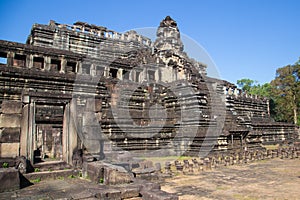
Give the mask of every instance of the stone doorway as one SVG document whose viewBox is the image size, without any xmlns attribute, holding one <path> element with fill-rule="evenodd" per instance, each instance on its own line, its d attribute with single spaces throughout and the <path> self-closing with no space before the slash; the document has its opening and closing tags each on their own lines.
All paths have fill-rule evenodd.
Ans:
<svg viewBox="0 0 300 200">
<path fill-rule="evenodd" d="M 34 162 L 37 162 L 51 160 L 62 160 L 63 155 L 63 142 L 62 138 L 63 134 L 63 126 L 64 106 L 62 105 L 40 104 L 36 104 L 35 109 L 35 122 L 34 145 Z"/>
<path fill-rule="evenodd" d="M 35 156 L 40 156 L 40 159 L 39 157 L 35 158 L 36 161 L 41 160 L 39 161 L 56 160 L 62 160 L 62 150 L 63 146 L 62 139 L 62 125 L 41 124 L 37 124 L 39 125 L 36 125 L 36 135 L 37 133 L 36 140 L 37 154 L 40 154 Z"/>
</svg>

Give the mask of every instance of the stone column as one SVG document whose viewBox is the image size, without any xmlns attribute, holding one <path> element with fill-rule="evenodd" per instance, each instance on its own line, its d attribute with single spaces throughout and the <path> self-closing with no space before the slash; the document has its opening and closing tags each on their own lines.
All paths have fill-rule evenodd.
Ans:
<svg viewBox="0 0 300 200">
<path fill-rule="evenodd" d="M 7 65 L 9 66 L 13 66 L 13 61 L 15 53 L 13 52 L 8 52 L 7 55 Z"/>
<path fill-rule="evenodd" d="M 22 109 L 21 127 L 20 146 L 20 155 L 24 156 L 33 163 L 34 159 L 34 153 L 33 155 L 34 149 L 34 143 L 35 123 L 35 104 L 32 102 L 30 102 L 29 96 L 24 96 L 23 99 L 23 103 L 25 104 Z"/>
<path fill-rule="evenodd" d="M 76 64 L 76 69 L 75 73 L 77 73 L 81 74 L 82 72 L 82 63 L 78 61 Z"/>
<path fill-rule="evenodd" d="M 31 53 L 30 55 L 26 55 L 26 67 L 28 68 L 32 68 L 33 66 L 33 56 Z"/>
<path fill-rule="evenodd" d="M 123 69 L 120 68 L 119 70 L 118 68 L 117 77 L 119 80 L 123 80 Z"/>
<path fill-rule="evenodd" d="M 60 73 L 66 73 L 66 69 L 67 61 L 64 57 L 61 59 L 61 66 Z"/>
<path fill-rule="evenodd" d="M 51 57 L 47 56 L 44 56 L 44 64 L 43 65 L 45 70 L 49 71 L 50 70 L 51 62 Z"/>
<path fill-rule="evenodd" d="M 63 127 L 62 144 L 63 142 L 63 153 L 62 151 L 63 156 L 63 160 L 70 164 L 72 164 L 72 156 L 73 152 L 77 147 L 77 131 L 76 127 L 77 119 L 73 117 L 77 116 L 76 115 L 76 104 L 75 100 L 68 103 L 65 106 L 64 112 Z"/>
<path fill-rule="evenodd" d="M 28 133 L 29 127 L 29 113 L 30 109 L 29 102 L 29 95 L 28 97 L 27 95 L 22 97 L 22 101 L 23 105 L 22 109 L 21 126 L 20 144 L 20 155 L 23 156 L 28 157 L 28 149 L 27 144 L 28 138 L 29 131 Z"/>
</svg>

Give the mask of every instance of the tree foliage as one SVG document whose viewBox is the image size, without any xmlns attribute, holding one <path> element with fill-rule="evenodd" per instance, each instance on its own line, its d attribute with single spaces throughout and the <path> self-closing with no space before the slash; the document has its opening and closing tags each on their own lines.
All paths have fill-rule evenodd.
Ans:
<svg viewBox="0 0 300 200">
<path fill-rule="evenodd" d="M 296 124 L 300 124 L 299 107 L 300 109 L 300 67 L 299 61 L 293 65 L 288 65 L 284 67 L 277 69 L 275 80 L 271 81 L 272 89 L 272 93 L 275 103 L 275 108 L 276 116 L 277 120 L 283 121 L 292 122 Z"/>
<path fill-rule="evenodd" d="M 270 98 L 271 94 L 271 87 L 270 83 L 267 83 L 260 85 L 257 81 L 253 80 L 244 78 L 244 79 L 237 80 L 237 84 L 242 90 L 243 91 L 248 93 L 249 94 L 256 95 L 264 97 L 266 97 Z"/>
<path fill-rule="evenodd" d="M 244 78 L 237 81 L 237 85 L 245 92 L 255 95 L 267 97 L 270 99 L 270 108 L 272 117 L 277 121 L 282 121 L 294 123 L 300 125 L 300 60 L 293 65 L 288 65 L 277 69 L 275 79 L 268 83 L 261 85 L 256 81 L 249 79 Z"/>
</svg>

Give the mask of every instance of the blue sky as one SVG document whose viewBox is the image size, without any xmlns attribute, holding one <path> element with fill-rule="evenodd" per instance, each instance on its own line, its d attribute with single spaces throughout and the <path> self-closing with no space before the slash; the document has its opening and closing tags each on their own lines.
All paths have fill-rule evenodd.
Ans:
<svg viewBox="0 0 300 200">
<path fill-rule="evenodd" d="M 180 31 L 197 42 L 208 52 L 218 69 L 221 78 L 234 83 L 240 78 L 249 78 L 262 83 L 271 81 L 275 76 L 276 69 L 296 62 L 300 56 L 300 1 L 284 0 L 199 0 L 192 1 L 188 0 L 182 1 L 154 0 L 150 1 L 134 0 L 123 1 L 113 0 L 97 1 L 81 0 L 21 1 L 0 0 L 0 39 L 24 43 L 30 32 L 32 24 L 37 23 L 48 24 L 50 18 L 60 23 L 71 24 L 77 21 L 83 21 L 107 27 L 113 30 L 120 32 L 132 29 L 146 27 L 157 27 L 162 19 L 169 14 L 177 22 Z"/>
</svg>

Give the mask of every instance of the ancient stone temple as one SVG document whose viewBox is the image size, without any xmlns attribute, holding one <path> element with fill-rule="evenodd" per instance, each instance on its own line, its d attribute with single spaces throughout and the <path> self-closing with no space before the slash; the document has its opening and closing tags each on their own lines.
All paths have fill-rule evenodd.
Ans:
<svg viewBox="0 0 300 200">
<path fill-rule="evenodd" d="M 48 25 L 34 24 L 26 44 L 0 40 L 0 55 L 1 59 L 0 72 L 0 157 L 24 156 L 33 162 L 36 156 L 61 160 L 71 163 L 74 150 L 83 148 L 85 154 L 92 155 L 101 160 L 104 155 L 116 150 L 135 152 L 145 151 L 174 153 L 178 155 L 183 153 L 196 155 L 201 151 L 224 151 L 236 148 L 255 148 L 264 143 L 277 143 L 298 138 L 295 125 L 275 122 L 270 118 L 268 99 L 242 93 L 235 85 L 223 80 L 207 77 L 205 65 L 191 58 L 185 53 L 177 23 L 168 16 L 159 25 L 156 40 L 152 41 L 134 31 L 119 33 L 103 27 L 81 22 L 77 22 L 72 25 L 61 24 L 51 21 Z"/>
</svg>

